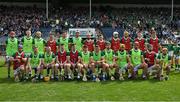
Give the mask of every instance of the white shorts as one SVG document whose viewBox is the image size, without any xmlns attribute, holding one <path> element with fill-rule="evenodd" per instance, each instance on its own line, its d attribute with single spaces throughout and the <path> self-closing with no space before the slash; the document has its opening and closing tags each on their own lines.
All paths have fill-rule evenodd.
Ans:
<svg viewBox="0 0 180 102">
<path fill-rule="evenodd" d="M 138 65 L 137 64 L 134 68 L 134 71 L 138 71 L 139 67 L 140 69 L 141 64 Z"/>
<path fill-rule="evenodd" d="M 169 57 L 170 55 L 172 58 L 173 54 L 173 51 L 169 51 L 168 55 L 169 53 Z"/>
<path fill-rule="evenodd" d="M 20 68 L 16 68 L 18 69 L 14 70 L 14 76 L 18 74 L 19 74 L 20 70 Z"/>
</svg>

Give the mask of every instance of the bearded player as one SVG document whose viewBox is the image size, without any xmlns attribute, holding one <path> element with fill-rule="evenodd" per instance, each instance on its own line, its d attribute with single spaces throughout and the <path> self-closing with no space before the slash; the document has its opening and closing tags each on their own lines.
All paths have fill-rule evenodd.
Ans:
<svg viewBox="0 0 180 102">
<path fill-rule="evenodd" d="M 105 69 L 104 66 L 105 66 L 104 63 L 104 52 L 100 51 L 99 47 L 97 44 L 95 47 L 95 52 L 94 50 L 91 54 L 90 63 L 91 63 L 91 67 L 90 67 L 92 72 L 93 80 L 94 81 L 100 82 L 98 81 L 100 81 L 99 76 L 100 73 L 102 68 Z"/>
<path fill-rule="evenodd" d="M 143 53 L 139 48 L 139 46 L 140 46 L 138 42 L 135 42 L 134 47 L 130 52 L 130 54 L 131 62 L 133 66 L 132 69 L 133 67 L 132 72 L 133 72 L 132 75 L 133 73 L 133 78 L 136 78 L 137 77 L 136 73 L 137 74 L 138 69 L 142 68 L 143 70 L 142 78 L 145 79 L 147 78 L 147 65 L 144 60 Z M 131 77 L 130 75 L 129 78 Z"/>
<path fill-rule="evenodd" d="M 12 61 L 10 59 L 11 56 L 14 56 L 12 55 L 18 51 L 18 45 L 19 43 L 17 38 L 15 38 L 15 34 L 16 35 L 14 31 L 11 31 L 9 34 L 9 36 L 6 42 L 6 61 L 8 65 L 8 78 L 10 78 L 10 68 Z"/>
</svg>

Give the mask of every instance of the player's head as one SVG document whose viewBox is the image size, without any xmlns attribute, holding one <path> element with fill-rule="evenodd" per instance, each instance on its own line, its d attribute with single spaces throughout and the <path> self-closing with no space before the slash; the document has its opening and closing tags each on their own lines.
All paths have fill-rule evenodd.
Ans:
<svg viewBox="0 0 180 102">
<path fill-rule="evenodd" d="M 23 51 L 23 46 L 22 45 L 18 45 L 18 51 L 21 52 Z"/>
<path fill-rule="evenodd" d="M 11 31 L 9 34 L 11 38 L 14 38 L 16 34 L 15 33 L 14 31 Z"/>
<path fill-rule="evenodd" d="M 99 50 L 100 50 L 98 45 L 95 45 L 95 52 L 99 52 Z"/>
<path fill-rule="evenodd" d="M 138 32 L 137 35 L 138 38 L 142 38 L 142 32 Z"/>
<path fill-rule="evenodd" d="M 128 31 L 124 31 L 124 37 L 128 37 L 129 36 L 129 32 Z"/>
<path fill-rule="evenodd" d="M 106 43 L 106 48 L 109 49 L 111 48 L 111 44 L 108 40 Z"/>
<path fill-rule="evenodd" d="M 125 45 L 124 44 L 120 44 L 120 50 L 123 51 L 125 50 Z"/>
<path fill-rule="evenodd" d="M 85 44 L 83 47 L 84 52 L 87 52 L 88 50 L 88 48 Z"/>
<path fill-rule="evenodd" d="M 91 38 L 91 34 L 88 33 L 87 35 L 87 39 L 90 39 Z"/>
<path fill-rule="evenodd" d="M 34 53 L 37 53 L 38 51 L 38 47 L 36 45 L 34 48 Z"/>
<path fill-rule="evenodd" d="M 113 34 L 114 38 L 118 38 L 119 34 L 119 33 L 115 31 L 114 33 L 113 31 Z"/>
<path fill-rule="evenodd" d="M 51 52 L 51 47 L 47 46 L 46 48 L 46 52 L 49 53 Z"/>
<path fill-rule="evenodd" d="M 76 33 L 76 37 L 79 37 L 80 33 L 77 29 Z"/>
<path fill-rule="evenodd" d="M 62 37 L 65 38 L 67 37 L 67 32 L 65 31 L 62 32 Z"/>
<path fill-rule="evenodd" d="M 31 36 L 31 31 L 29 30 L 26 31 L 26 36 L 29 37 Z"/>
<path fill-rule="evenodd" d="M 41 38 L 42 33 L 39 31 L 36 32 L 36 37 Z"/>
<path fill-rule="evenodd" d="M 147 47 L 148 51 L 152 51 L 153 50 L 153 46 L 150 44 L 148 44 Z"/>
<path fill-rule="evenodd" d="M 99 38 L 99 40 L 103 40 L 103 35 L 100 35 Z"/>
<path fill-rule="evenodd" d="M 154 38 L 156 38 L 156 31 L 154 30 L 151 31 L 151 36 Z"/>
<path fill-rule="evenodd" d="M 52 34 L 49 35 L 49 40 L 53 41 L 52 40 L 54 39 L 54 35 Z"/>
<path fill-rule="evenodd" d="M 134 44 L 134 48 L 137 49 L 139 48 L 139 42 L 136 41 Z"/>
<path fill-rule="evenodd" d="M 71 44 L 71 51 L 75 51 L 76 49 L 76 45 L 75 44 Z"/>
<path fill-rule="evenodd" d="M 60 44 L 60 51 L 64 51 L 64 44 Z"/>
<path fill-rule="evenodd" d="M 162 54 L 165 55 L 167 54 L 168 50 L 168 49 L 164 47 L 162 50 Z"/>
</svg>

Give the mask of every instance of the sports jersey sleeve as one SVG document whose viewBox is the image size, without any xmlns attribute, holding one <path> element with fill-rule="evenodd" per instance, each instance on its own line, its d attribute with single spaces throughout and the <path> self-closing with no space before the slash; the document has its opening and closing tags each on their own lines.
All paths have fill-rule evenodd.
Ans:
<svg viewBox="0 0 180 102">
<path fill-rule="evenodd" d="M 91 58 L 93 56 L 93 52 L 91 52 L 90 55 Z"/>
<path fill-rule="evenodd" d="M 45 58 L 45 55 L 43 54 L 41 54 L 41 58 Z"/>
<path fill-rule="evenodd" d="M 34 57 L 33 56 L 31 52 L 29 59 L 30 58 Z"/>
<path fill-rule="evenodd" d="M 82 57 L 82 53 L 78 52 L 78 56 Z"/>
<path fill-rule="evenodd" d="M 32 43 L 35 44 L 35 40 L 34 38 Z"/>
<path fill-rule="evenodd" d="M 6 45 L 8 44 L 8 40 L 5 41 Z"/>
<path fill-rule="evenodd" d="M 24 38 L 23 39 L 22 37 L 21 42 L 24 43 Z"/>
<path fill-rule="evenodd" d="M 103 50 L 101 53 L 102 58 L 105 54 L 105 52 Z"/>
<path fill-rule="evenodd" d="M 67 56 L 70 56 L 70 52 L 66 52 Z"/>
</svg>

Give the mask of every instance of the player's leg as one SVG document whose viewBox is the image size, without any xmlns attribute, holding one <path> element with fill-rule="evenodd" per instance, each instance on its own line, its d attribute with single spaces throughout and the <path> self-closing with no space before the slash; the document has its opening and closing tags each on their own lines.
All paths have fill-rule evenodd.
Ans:
<svg viewBox="0 0 180 102">
<path fill-rule="evenodd" d="M 115 74 L 115 69 L 112 63 L 107 64 L 109 65 L 109 75 L 111 79 L 111 80 L 115 80 L 114 76 Z"/>
<path fill-rule="evenodd" d="M 9 56 L 6 56 L 6 60 L 8 71 L 8 78 L 10 78 L 10 69 L 12 61 L 12 59 L 11 61 Z"/>
<path fill-rule="evenodd" d="M 87 79 L 86 75 L 89 65 L 84 63 L 83 66 L 82 70 L 83 74 L 83 79 L 81 80 L 86 81 L 87 81 Z"/>
<path fill-rule="evenodd" d="M 103 74 L 102 72 L 103 76 L 102 74 L 102 80 L 105 81 L 106 81 L 106 79 L 107 73 L 109 69 L 109 65 L 107 63 L 103 63 L 102 67 L 103 65 L 102 70 Z"/>
<path fill-rule="evenodd" d="M 71 65 L 72 64 L 68 63 L 66 65 L 66 70 L 68 77 L 68 79 L 72 79 L 71 74 L 72 74 Z"/>
<path fill-rule="evenodd" d="M 142 63 L 140 67 L 141 69 L 142 67 L 143 71 L 142 77 L 143 79 L 147 79 L 147 71 L 148 65 L 146 63 Z"/>
<path fill-rule="evenodd" d="M 91 63 L 90 66 L 90 68 L 92 72 L 92 78 L 94 82 L 96 80 L 95 67 L 95 63 Z"/>
<path fill-rule="evenodd" d="M 81 79 L 80 78 L 82 75 L 81 71 L 82 72 L 83 65 L 81 63 L 77 63 L 77 69 L 78 67 L 77 72 L 78 72 L 77 79 Z"/>
</svg>

